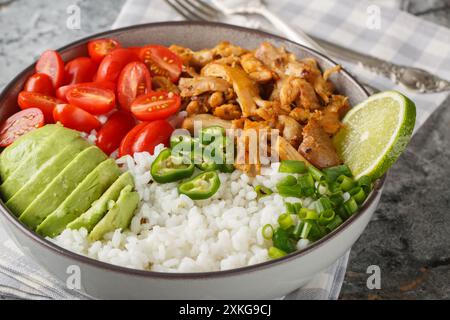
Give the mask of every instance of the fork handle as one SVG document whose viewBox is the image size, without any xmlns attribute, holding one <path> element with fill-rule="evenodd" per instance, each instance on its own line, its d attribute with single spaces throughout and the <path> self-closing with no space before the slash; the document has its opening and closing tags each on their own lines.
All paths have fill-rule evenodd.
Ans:
<svg viewBox="0 0 450 320">
<path fill-rule="evenodd" d="M 318 44 L 305 33 L 302 31 L 297 31 L 292 28 L 281 19 L 277 16 L 264 7 L 260 7 L 255 9 L 255 13 L 260 15 L 267 19 L 276 29 L 284 34 L 291 40 L 300 44 L 311 48 L 321 53 L 327 52 Z"/>
</svg>

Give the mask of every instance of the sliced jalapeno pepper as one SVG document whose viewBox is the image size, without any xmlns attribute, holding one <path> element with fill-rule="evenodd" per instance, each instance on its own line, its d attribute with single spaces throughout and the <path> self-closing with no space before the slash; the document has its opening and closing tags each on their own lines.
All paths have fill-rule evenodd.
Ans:
<svg viewBox="0 0 450 320">
<path fill-rule="evenodd" d="M 190 198 L 194 200 L 208 199 L 216 193 L 220 186 L 220 180 L 216 171 L 209 171 L 208 172 L 204 172 L 182 183 L 178 186 L 178 190 L 180 194 L 184 194 Z"/>
<path fill-rule="evenodd" d="M 192 144 L 193 143 L 193 139 L 189 134 L 185 133 L 179 133 L 177 134 L 173 134 L 170 138 L 170 148 L 174 149 L 173 148 L 180 143 Z"/>
<path fill-rule="evenodd" d="M 207 145 L 219 138 L 225 136 L 225 130 L 223 127 L 217 126 L 210 126 L 212 127 L 203 128 L 200 132 L 200 140 L 203 144 Z"/>
<path fill-rule="evenodd" d="M 172 155 L 172 149 L 164 149 L 153 162 L 151 168 L 151 174 L 154 180 L 159 183 L 165 183 L 177 181 L 182 179 L 191 177 L 194 171 L 194 163 L 187 164 L 183 163 L 183 156 L 178 156 Z"/>
</svg>

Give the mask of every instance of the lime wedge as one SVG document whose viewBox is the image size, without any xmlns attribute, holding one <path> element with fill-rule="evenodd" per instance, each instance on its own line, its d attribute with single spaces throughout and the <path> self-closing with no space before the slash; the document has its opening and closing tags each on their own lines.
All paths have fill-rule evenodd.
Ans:
<svg viewBox="0 0 450 320">
<path fill-rule="evenodd" d="M 374 179 L 381 177 L 397 159 L 404 150 L 410 139 L 414 128 L 416 112 L 415 104 L 408 98 L 396 91 L 386 91 L 374 95 L 350 110 L 343 119 L 343 127 L 334 138 L 333 142 L 344 163 L 348 165 L 356 179 L 364 175 L 368 175 Z"/>
</svg>

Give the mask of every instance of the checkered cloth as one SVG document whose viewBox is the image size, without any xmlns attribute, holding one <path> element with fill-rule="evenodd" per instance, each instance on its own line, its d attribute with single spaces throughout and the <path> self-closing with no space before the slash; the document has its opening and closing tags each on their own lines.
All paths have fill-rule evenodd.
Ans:
<svg viewBox="0 0 450 320">
<path fill-rule="evenodd" d="M 345 0 L 336 1 L 330 0 L 302 1 L 294 0 L 265 0 L 271 11 L 297 27 L 315 36 L 395 63 L 414 66 L 423 68 L 444 78 L 450 79 L 450 30 L 422 20 L 398 10 L 401 1 L 379 0 L 369 2 Z M 20 251 L 7 236 L 0 226 L 0 296 L 29 299 L 83 299 L 87 297 L 67 289 L 64 284 L 49 275 Z M 315 276 L 308 284 L 285 297 L 287 299 L 337 299 L 344 279 L 349 251 L 327 270 Z M 117 28 L 135 24 L 182 19 L 175 11 L 162 0 L 127 0 L 113 28 Z M 388 80 L 370 73 L 355 65 L 343 63 L 343 65 L 365 82 L 381 90 L 396 89 L 404 92 L 417 103 L 417 116 L 416 131 L 447 96 L 447 93 L 422 95 L 408 92 L 394 85 Z M 274 33 L 274 29 L 261 19 L 236 16 L 223 22 L 268 30 Z M 371 29 L 367 27 L 368 19 L 368 12 L 376 8 L 369 6 L 376 4 L 380 10 L 380 29 Z"/>
</svg>

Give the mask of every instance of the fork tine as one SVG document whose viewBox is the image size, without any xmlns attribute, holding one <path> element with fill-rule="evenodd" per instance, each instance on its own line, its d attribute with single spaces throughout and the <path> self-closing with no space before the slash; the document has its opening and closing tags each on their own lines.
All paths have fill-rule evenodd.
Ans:
<svg viewBox="0 0 450 320">
<path fill-rule="evenodd" d="M 206 21 L 210 20 L 210 17 L 197 10 L 191 5 L 187 2 L 182 0 L 174 0 L 175 4 L 176 4 L 189 15 L 194 18 L 190 20 Z"/>
<path fill-rule="evenodd" d="M 173 1 L 175 0 L 166 0 L 166 3 L 169 5 L 177 12 L 187 20 L 197 20 L 196 18 L 191 15 L 183 9 L 182 8 L 178 6 L 178 4 Z"/>
<path fill-rule="evenodd" d="M 196 9 L 200 10 L 211 17 L 212 18 L 219 16 L 221 13 L 217 8 L 215 8 L 209 4 L 205 1 L 199 0 L 189 0 L 185 1 L 188 2 L 192 4 L 192 5 L 196 7 Z"/>
</svg>

